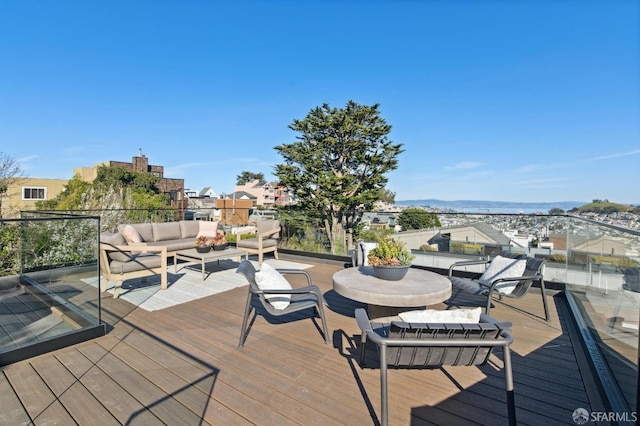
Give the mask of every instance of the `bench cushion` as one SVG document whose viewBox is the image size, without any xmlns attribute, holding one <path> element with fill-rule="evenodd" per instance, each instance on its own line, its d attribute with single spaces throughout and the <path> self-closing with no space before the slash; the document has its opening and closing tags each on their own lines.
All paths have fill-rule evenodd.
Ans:
<svg viewBox="0 0 640 426">
<path fill-rule="evenodd" d="M 137 271 L 148 269 L 161 267 L 161 256 L 155 254 L 141 253 L 143 254 L 133 255 L 131 260 L 126 262 L 116 261 L 118 260 L 112 260 L 109 265 L 112 273 L 116 274 Z"/>
<path fill-rule="evenodd" d="M 194 247 L 195 239 L 189 239 L 179 239 L 160 241 L 148 243 L 147 245 L 151 247 L 166 247 L 168 253 L 174 252 L 180 250 L 184 250 L 189 249 Z"/>
<path fill-rule="evenodd" d="M 273 230 L 273 234 L 269 235 L 263 235 L 263 238 L 279 238 L 279 234 L 280 228 L 278 220 L 257 220 L 256 230 L 257 234 L 262 234 L 269 231 Z"/>
<path fill-rule="evenodd" d="M 402 321 L 409 323 L 477 323 L 480 321 L 481 307 L 469 309 L 436 310 L 430 309 L 416 310 L 399 313 L 398 315 Z"/>
<path fill-rule="evenodd" d="M 181 233 L 181 238 L 191 238 L 195 239 L 199 231 L 200 221 L 190 220 L 183 220 L 179 222 Z"/>
<path fill-rule="evenodd" d="M 249 248 L 254 249 L 258 249 L 258 238 L 251 238 L 249 239 L 243 239 L 239 241 L 238 247 Z M 263 239 L 262 243 L 262 247 L 265 248 L 269 247 L 273 247 L 277 245 L 277 241 L 272 239 L 267 240 Z"/>
<path fill-rule="evenodd" d="M 164 223 L 151 223 L 153 235 L 153 241 L 157 242 L 162 241 L 173 240 L 182 238 L 180 224 L 177 222 L 168 222 Z"/>
</svg>

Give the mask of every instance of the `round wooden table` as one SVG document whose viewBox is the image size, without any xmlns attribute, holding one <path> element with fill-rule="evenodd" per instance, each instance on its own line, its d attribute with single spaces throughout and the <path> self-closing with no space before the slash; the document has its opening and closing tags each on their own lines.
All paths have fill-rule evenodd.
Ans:
<svg viewBox="0 0 640 426">
<path fill-rule="evenodd" d="M 447 277 L 428 271 L 416 268 L 410 268 L 405 277 L 399 281 L 388 281 L 377 278 L 372 266 L 363 266 L 343 269 L 333 274 L 333 288 L 340 295 L 360 302 L 367 303 L 370 318 L 374 318 L 397 315 L 397 313 L 443 302 L 451 297 L 451 283 Z"/>
</svg>

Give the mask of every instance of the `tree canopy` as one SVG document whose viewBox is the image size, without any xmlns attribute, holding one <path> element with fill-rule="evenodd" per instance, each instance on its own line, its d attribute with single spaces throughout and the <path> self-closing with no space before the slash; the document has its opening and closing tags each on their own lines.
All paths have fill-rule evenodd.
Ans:
<svg viewBox="0 0 640 426">
<path fill-rule="evenodd" d="M 284 164 L 275 165 L 275 173 L 281 184 L 293 191 L 300 207 L 310 215 L 316 215 L 324 221 L 325 230 L 330 241 L 332 254 L 345 248 L 345 231 L 354 229 L 360 221 L 364 211 L 371 208 L 374 202 L 383 198 L 385 186 L 387 182 L 386 173 L 398 167 L 398 155 L 403 152 L 401 144 L 395 144 L 387 138 L 392 128 L 380 115 L 379 104 L 368 106 L 349 101 L 344 108 L 333 108 L 326 104 L 312 109 L 303 120 L 295 119 L 288 127 L 299 134 L 295 142 L 274 147 L 284 157 Z"/>
<path fill-rule="evenodd" d="M 99 166 L 96 177 L 92 183 L 84 181 L 77 175 L 70 180 L 60 194 L 54 199 L 36 203 L 37 207 L 41 209 L 72 210 L 130 209 L 149 209 L 166 208 L 168 200 L 167 195 L 161 193 L 157 185 L 160 178 L 148 173 L 141 173 L 127 170 L 123 168 Z"/>
<path fill-rule="evenodd" d="M 439 227 L 442 226 L 436 213 L 431 213 L 419 208 L 407 208 L 402 211 L 398 217 L 398 224 L 405 230 L 423 229 L 435 227 Z"/>
<path fill-rule="evenodd" d="M 561 208 L 556 207 L 551 209 L 548 212 L 548 214 L 553 215 L 562 214 L 566 212 Z"/>
<path fill-rule="evenodd" d="M 394 204 L 395 200 L 396 193 L 390 190 L 386 189 L 384 189 L 381 197 L 381 201 L 382 201 L 389 204 Z"/>
<path fill-rule="evenodd" d="M 7 154 L 0 152 L 0 218 L 2 218 L 2 199 L 6 194 L 10 185 L 14 183 L 19 179 L 24 177 L 24 173 L 22 168 L 18 162 L 14 158 Z"/>
<path fill-rule="evenodd" d="M 255 180 L 262 181 L 264 181 L 265 178 L 263 173 L 256 173 L 247 171 L 243 171 L 240 175 L 237 176 L 236 185 L 243 185 L 247 183 L 251 182 Z"/>
</svg>

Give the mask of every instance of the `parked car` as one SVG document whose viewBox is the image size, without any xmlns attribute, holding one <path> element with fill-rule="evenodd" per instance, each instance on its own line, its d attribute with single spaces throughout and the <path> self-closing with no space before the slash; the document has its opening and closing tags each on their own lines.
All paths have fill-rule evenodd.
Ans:
<svg viewBox="0 0 640 426">
<path fill-rule="evenodd" d="M 270 220 L 277 219 L 278 215 L 278 212 L 273 210 L 259 210 L 255 209 L 250 215 L 249 218 L 249 222 L 251 223 L 255 223 L 259 220 Z"/>
</svg>

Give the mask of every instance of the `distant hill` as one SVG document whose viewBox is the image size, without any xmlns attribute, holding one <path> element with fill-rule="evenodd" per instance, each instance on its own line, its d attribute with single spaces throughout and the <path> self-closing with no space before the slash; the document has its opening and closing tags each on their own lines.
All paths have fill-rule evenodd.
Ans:
<svg viewBox="0 0 640 426">
<path fill-rule="evenodd" d="M 627 212 L 632 211 L 637 208 L 635 208 L 632 206 L 617 203 L 613 203 L 608 201 L 598 201 L 600 200 L 583 205 L 577 209 L 581 212 L 608 213 L 619 212 Z"/>
<path fill-rule="evenodd" d="M 554 208 L 559 208 L 566 211 L 588 204 L 582 201 L 537 202 L 539 203 L 514 202 L 479 200 L 460 200 L 448 201 L 436 199 L 422 199 L 420 200 L 399 200 L 394 203 L 400 205 L 428 206 L 459 211 L 485 211 L 504 212 L 511 211 L 516 212 L 520 211 L 529 212 L 543 212 L 545 213 Z"/>
</svg>

